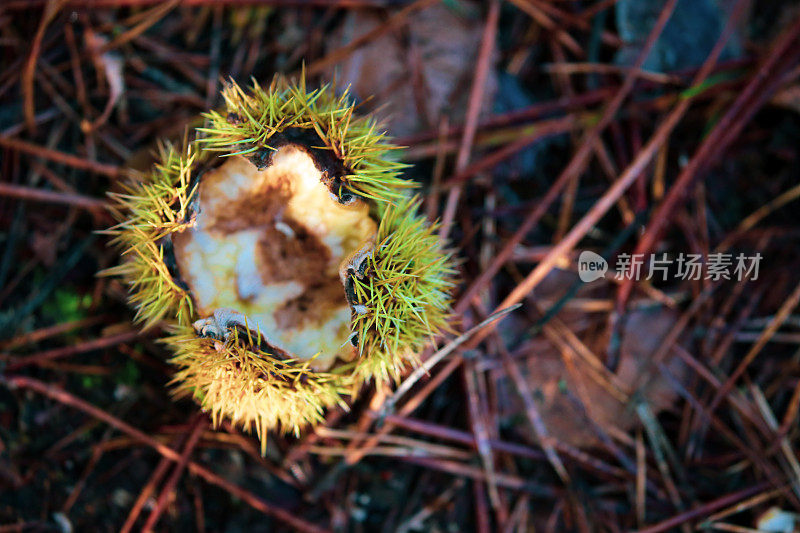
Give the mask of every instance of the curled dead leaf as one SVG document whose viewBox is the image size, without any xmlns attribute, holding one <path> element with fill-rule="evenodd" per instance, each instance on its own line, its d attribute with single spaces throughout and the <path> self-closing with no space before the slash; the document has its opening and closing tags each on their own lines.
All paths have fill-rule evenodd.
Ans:
<svg viewBox="0 0 800 533">
<path fill-rule="evenodd" d="M 620 330 L 619 364 L 613 372 L 605 369 L 602 358 L 612 340 L 610 333 L 612 326 L 607 322 L 609 298 L 613 295 L 609 282 L 599 280 L 582 286 L 575 298 L 548 325 L 549 330 L 531 340 L 516 355 L 517 363 L 525 377 L 549 435 L 558 441 L 578 447 L 589 447 L 599 444 L 600 431 L 612 437 L 627 432 L 637 425 L 637 415 L 632 405 L 633 399 L 647 402 L 652 412 L 657 413 L 671 407 L 677 398 L 674 388 L 663 372 L 664 367 L 678 383 L 687 379 L 686 368 L 675 354 L 679 346 L 668 352 L 662 368 L 652 359 L 678 318 L 678 312 L 656 302 L 640 301 L 626 316 Z M 501 399 L 501 414 L 510 418 L 524 420 L 524 406 L 511 380 L 501 368 L 493 374 Z M 578 279 L 574 273 L 555 270 L 537 290 L 536 299 L 544 310 L 549 307 Z M 533 430 L 526 422 L 519 426 L 523 433 L 529 433 L 532 443 L 537 440 Z"/>
</svg>

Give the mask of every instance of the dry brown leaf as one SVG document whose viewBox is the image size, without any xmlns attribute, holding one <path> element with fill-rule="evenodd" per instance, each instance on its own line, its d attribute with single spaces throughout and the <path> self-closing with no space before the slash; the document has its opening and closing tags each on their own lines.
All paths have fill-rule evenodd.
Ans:
<svg viewBox="0 0 800 533">
<path fill-rule="evenodd" d="M 410 15 L 404 29 L 387 33 L 358 49 L 335 67 L 328 70 L 325 77 L 331 79 L 335 76 L 339 87 L 349 87 L 360 100 L 374 95 L 374 102 L 384 103 L 377 110 L 378 117 L 383 120 L 392 135 L 403 136 L 435 125 L 442 114 L 448 115 L 453 123 L 463 120 L 483 29 L 480 19 L 458 13 L 441 3 Z M 328 41 L 329 50 L 336 50 L 379 26 L 383 20 L 371 12 L 352 10 Z M 489 75 L 484 93 L 483 111 L 489 113 L 497 82 L 493 69 Z M 371 109 L 373 102 L 369 102 L 366 106 Z"/>
<path fill-rule="evenodd" d="M 629 431 L 637 422 L 635 411 L 617 398 L 595 379 L 590 365 L 573 354 L 570 358 L 576 371 L 571 374 L 560 351 L 542 334 L 528 344 L 525 354 L 517 361 L 529 384 L 549 435 L 558 441 L 579 447 L 588 447 L 599 444 L 598 434 L 587 419 L 587 415 L 609 435 Z M 613 379 L 627 394 L 644 382 L 640 393 L 655 414 L 670 407 L 677 397 L 671 385 L 652 361 L 652 357 L 678 318 L 677 312 L 657 303 L 638 302 L 637 307 L 628 312 L 621 333 L 620 360 Z M 568 306 L 555 317 L 577 336 L 579 340 L 600 359 L 609 343 L 607 313 L 590 313 L 573 306 Z M 555 270 L 537 290 L 536 297 L 547 309 L 578 278 L 575 274 Z M 505 372 L 495 372 L 497 386 L 503 398 L 503 415 L 524 419 L 522 403 Z M 613 294 L 606 281 L 596 281 L 582 287 L 574 300 L 606 298 Z M 686 378 L 685 367 L 673 353 L 668 353 L 666 367 L 680 381 Z M 530 434 L 531 442 L 537 442 L 531 428 L 524 424 Z M 583 398 L 585 410 L 579 405 Z"/>
</svg>

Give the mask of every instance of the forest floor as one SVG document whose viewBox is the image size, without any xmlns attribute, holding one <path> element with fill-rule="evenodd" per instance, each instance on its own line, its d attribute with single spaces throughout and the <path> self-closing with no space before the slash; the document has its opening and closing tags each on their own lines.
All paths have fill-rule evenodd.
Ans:
<svg viewBox="0 0 800 533">
<path fill-rule="evenodd" d="M 0 532 L 25 531 L 626 531 L 800 531 L 800 216 L 800 9 L 795 2 L 736 0 L 485 0 L 221 0 L 4 0 L 0 16 Z M 143 332 L 135 325 L 123 282 L 96 274 L 121 260 L 103 231 L 113 225 L 107 198 L 134 171 L 149 168 L 159 139 L 179 140 L 204 111 L 219 105 L 224 80 L 269 82 L 276 72 L 297 76 L 304 68 L 310 86 L 335 81 L 380 118 L 403 151 L 431 219 L 437 219 L 460 261 L 452 333 L 437 341 L 440 349 L 466 339 L 409 388 L 367 386 L 348 410 L 329 411 L 323 424 L 298 436 L 271 434 L 263 457 L 257 439 L 226 422 L 215 428 L 194 402 L 170 396 L 172 369 L 158 330 Z M 521 304 L 467 337 L 459 337 L 493 313 Z"/>
</svg>

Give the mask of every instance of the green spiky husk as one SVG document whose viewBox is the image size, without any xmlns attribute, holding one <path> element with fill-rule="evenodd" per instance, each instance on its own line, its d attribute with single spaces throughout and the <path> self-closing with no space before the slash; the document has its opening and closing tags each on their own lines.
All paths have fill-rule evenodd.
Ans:
<svg viewBox="0 0 800 533">
<path fill-rule="evenodd" d="M 210 127 L 197 129 L 204 135 L 201 140 L 207 150 L 228 152 L 228 155 L 247 155 L 262 149 L 276 149 L 270 141 L 278 134 L 291 128 L 300 128 L 316 132 L 320 141 L 317 147 L 328 150 L 341 161 L 349 173 L 343 177 L 343 184 L 354 193 L 378 202 L 392 202 L 403 198 L 405 190 L 417 186 L 414 182 L 402 178 L 400 174 L 407 165 L 393 160 L 392 152 L 399 147 L 389 143 L 373 118 L 355 116 L 355 106 L 347 92 L 337 97 L 334 90 L 327 85 L 309 92 L 303 81 L 295 86 L 281 77 L 276 77 L 268 88 L 264 89 L 254 81 L 251 92 L 247 93 L 236 84 L 230 84 L 222 92 L 226 105 L 226 114 L 212 111 L 204 115 L 210 122 Z"/>
<path fill-rule="evenodd" d="M 236 329 L 227 341 L 199 338 L 191 327 L 179 326 L 163 341 L 170 346 L 176 355 L 170 361 L 179 368 L 172 381 L 176 396 L 191 396 L 211 415 L 213 424 L 217 425 L 222 418 L 226 418 L 259 436 L 263 448 L 266 443 L 266 430 L 277 428 L 297 435 L 302 427 L 322 421 L 324 410 L 336 405 L 347 407 L 341 396 L 347 392 L 347 382 L 335 373 L 311 371 L 308 361 L 280 360 L 261 350 L 253 348 L 254 342 L 252 336 L 244 338 Z"/>
<path fill-rule="evenodd" d="M 418 214 L 419 200 L 414 197 L 404 199 L 394 205 L 380 206 L 381 214 L 375 248 L 363 279 L 356 278 L 354 283 L 358 301 L 366 306 L 368 312 L 356 316 L 353 325 L 358 336 L 360 356 L 354 372 L 363 379 L 396 380 L 407 364 L 417 364 L 419 350 L 447 327 L 455 271 L 451 255 L 443 250 L 435 225 L 430 225 Z"/>
<path fill-rule="evenodd" d="M 135 320 L 143 324 L 144 329 L 148 329 L 160 321 L 174 319 L 183 324 L 188 324 L 193 314 L 192 300 L 189 293 L 174 280 L 165 262 L 163 240 L 174 232 L 181 231 L 187 227 L 189 204 L 194 191 L 191 187 L 192 172 L 203 156 L 194 144 L 189 144 L 182 152 L 170 144 L 160 144 L 158 162 L 152 171 L 123 186 L 125 192 L 109 194 L 116 203 L 111 212 L 120 223 L 106 232 L 114 236 L 111 243 L 122 250 L 123 258 L 122 264 L 104 271 L 105 275 L 121 276 L 129 285 L 129 302 L 137 311 Z"/>
<path fill-rule="evenodd" d="M 136 320 L 148 327 L 161 322 L 171 331 L 164 340 L 177 355 L 170 361 L 178 367 L 174 381 L 177 395 L 192 395 L 214 419 L 227 418 L 257 432 L 264 445 L 266 429 L 297 433 L 302 426 L 319 422 L 325 409 L 344 404 L 341 396 L 356 393 L 365 381 L 396 379 L 405 365 L 415 363 L 421 347 L 446 327 L 454 265 L 433 230 L 417 212 L 419 202 L 406 192 L 417 184 L 398 177 L 402 164 L 383 159 L 393 147 L 375 132 L 374 121 L 353 116 L 353 107 L 344 97 L 336 98 L 327 86 L 307 94 L 304 84 L 293 85 L 279 78 L 266 91 L 256 85 L 249 95 L 233 84 L 224 91 L 229 110 L 251 120 L 259 116 L 266 124 L 232 124 L 217 111 L 206 115 L 212 126 L 199 130 L 200 138 L 180 149 L 170 145 L 160 146 L 159 162 L 152 172 L 137 177 L 121 194 L 113 194 L 119 224 L 110 230 L 114 243 L 123 250 L 124 262 L 105 273 L 122 276 L 129 286 L 131 304 L 137 309 Z M 369 276 L 355 283 L 359 302 L 368 308 L 364 315 L 354 315 L 353 328 L 359 342 L 359 358 L 353 362 L 339 364 L 328 372 L 313 371 L 305 361 L 276 359 L 237 332 L 226 342 L 198 337 L 190 325 L 197 317 L 189 292 L 172 276 L 165 260 L 165 243 L 171 234 L 186 230 L 191 224 L 191 204 L 197 185 L 197 169 L 225 149 L 250 144 L 254 147 L 267 147 L 270 133 L 288 127 L 314 128 L 321 140 L 355 172 L 346 184 L 371 202 L 373 217 L 380 220 L 375 250 L 370 260 Z"/>
</svg>

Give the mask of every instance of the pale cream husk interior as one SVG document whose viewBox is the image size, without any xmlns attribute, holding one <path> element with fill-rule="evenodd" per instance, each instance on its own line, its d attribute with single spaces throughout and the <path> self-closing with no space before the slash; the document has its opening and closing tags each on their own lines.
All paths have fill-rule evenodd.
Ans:
<svg viewBox="0 0 800 533">
<path fill-rule="evenodd" d="M 261 171 L 241 155 L 226 158 L 225 162 L 202 176 L 199 187 L 199 208 L 190 228 L 172 236 L 180 276 L 190 289 L 200 318 L 212 316 L 215 310 L 229 308 L 244 314 L 249 328 L 260 332 L 269 345 L 283 351 L 285 356 L 311 361 L 314 370 L 328 370 L 336 359 L 351 360 L 357 353 L 351 342 L 351 312 L 339 275 L 339 268 L 351 255 L 374 237 L 377 229 L 364 202 L 345 207 L 333 198 L 321 178 L 321 172 L 306 151 L 293 145 L 286 145 L 274 153 L 271 166 Z"/>
</svg>

